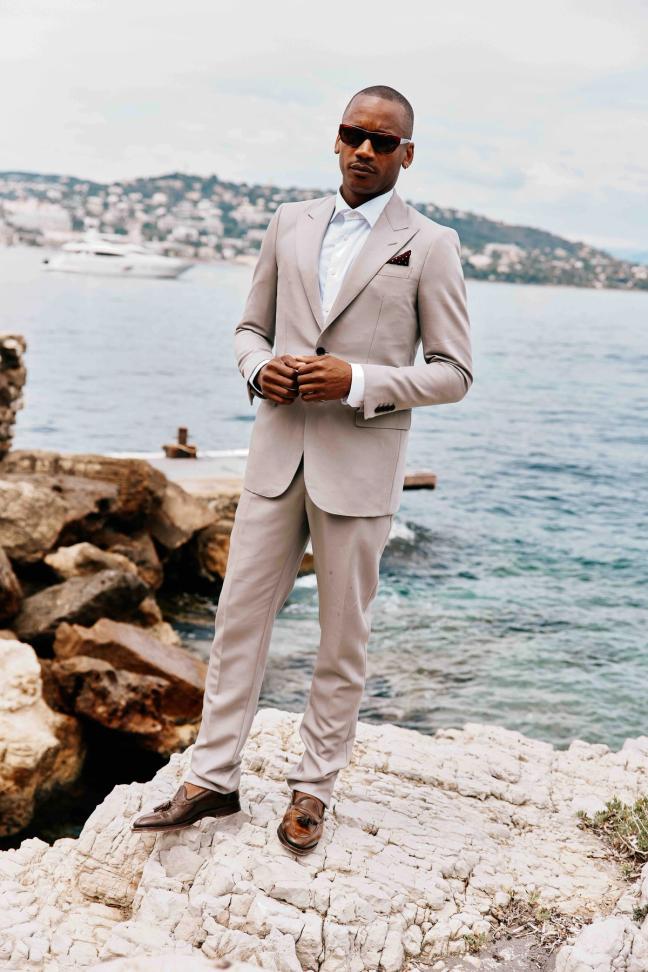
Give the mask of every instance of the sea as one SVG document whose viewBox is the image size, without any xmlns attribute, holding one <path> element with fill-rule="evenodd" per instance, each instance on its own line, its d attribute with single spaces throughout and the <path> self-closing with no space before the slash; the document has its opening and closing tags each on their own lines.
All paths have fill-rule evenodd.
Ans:
<svg viewBox="0 0 648 972">
<path fill-rule="evenodd" d="M 439 477 L 436 490 L 405 491 L 382 562 L 368 653 L 368 677 L 360 718 L 371 722 L 388 721 L 427 733 L 468 722 L 495 723 L 565 748 L 576 738 L 620 748 L 625 738 L 648 733 L 648 297 L 646 293 L 467 281 L 474 346 L 474 384 L 463 402 L 413 410 L 407 469 L 432 471 Z M 156 453 L 184 425 L 201 451 L 247 448 L 255 412 L 235 363 L 233 336 L 251 280 L 252 267 L 238 264 L 199 264 L 178 280 L 105 278 L 46 272 L 43 248 L 13 247 L 0 250 L 0 330 L 26 336 L 28 377 L 13 446 L 66 451 Z M 275 624 L 260 703 L 302 712 L 319 643 L 317 592 L 314 574 L 300 578 Z M 213 633 L 214 599 L 193 596 L 174 609 L 173 620 L 189 647 L 207 659 Z"/>
</svg>

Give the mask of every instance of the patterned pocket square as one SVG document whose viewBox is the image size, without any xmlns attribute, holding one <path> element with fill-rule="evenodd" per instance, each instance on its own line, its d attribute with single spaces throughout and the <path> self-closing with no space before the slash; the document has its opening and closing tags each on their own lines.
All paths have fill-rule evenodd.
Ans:
<svg viewBox="0 0 648 972">
<path fill-rule="evenodd" d="M 394 257 L 387 261 L 387 264 L 405 266 L 409 266 L 409 259 L 411 254 L 411 250 L 408 250 Z"/>
</svg>

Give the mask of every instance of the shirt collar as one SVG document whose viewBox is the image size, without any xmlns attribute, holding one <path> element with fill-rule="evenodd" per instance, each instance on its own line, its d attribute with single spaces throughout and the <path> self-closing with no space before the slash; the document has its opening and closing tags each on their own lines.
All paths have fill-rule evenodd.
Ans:
<svg viewBox="0 0 648 972">
<path fill-rule="evenodd" d="M 361 214 L 372 228 L 395 191 L 395 187 L 384 193 L 370 199 L 353 210 L 344 199 L 339 188 L 337 192 L 334 211 L 331 217 L 332 221 L 341 212 L 349 211 Z"/>
</svg>

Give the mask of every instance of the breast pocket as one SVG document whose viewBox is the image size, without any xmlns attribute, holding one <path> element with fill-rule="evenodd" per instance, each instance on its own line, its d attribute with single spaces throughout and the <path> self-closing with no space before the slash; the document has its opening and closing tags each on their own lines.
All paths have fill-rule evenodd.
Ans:
<svg viewBox="0 0 648 972">
<path fill-rule="evenodd" d="M 380 269 L 377 274 L 377 276 L 382 276 L 401 277 L 406 278 L 410 276 L 412 271 L 412 265 L 407 266 L 385 263 Z"/>
</svg>

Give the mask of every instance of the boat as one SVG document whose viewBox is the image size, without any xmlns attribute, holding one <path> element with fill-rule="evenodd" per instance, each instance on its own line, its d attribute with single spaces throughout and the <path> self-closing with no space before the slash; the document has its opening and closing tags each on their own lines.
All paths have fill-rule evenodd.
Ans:
<svg viewBox="0 0 648 972">
<path fill-rule="evenodd" d="M 150 250 L 141 244 L 111 240 L 101 237 L 65 243 L 54 255 L 43 259 L 44 270 L 107 275 L 167 278 L 176 278 L 190 268 L 194 263 L 185 259 L 166 256 Z"/>
</svg>

